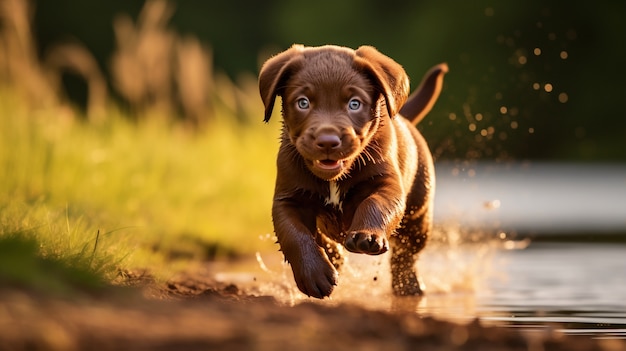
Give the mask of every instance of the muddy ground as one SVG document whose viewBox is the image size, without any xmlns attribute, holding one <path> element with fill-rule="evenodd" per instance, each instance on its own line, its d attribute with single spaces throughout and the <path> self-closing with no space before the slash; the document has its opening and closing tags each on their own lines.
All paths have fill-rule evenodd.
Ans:
<svg viewBox="0 0 626 351">
<path fill-rule="evenodd" d="M 71 294 L 64 297 L 12 288 L 0 288 L 0 350 L 280 350 L 536 350 L 625 350 L 626 344 L 618 340 L 598 340 L 577 336 L 566 336 L 553 331 L 523 332 L 508 328 L 483 326 L 479 321 L 460 324 L 424 317 L 400 307 L 393 312 L 369 309 L 346 303 L 332 305 L 305 299 L 294 305 L 288 305 L 271 296 L 261 296 L 240 285 L 215 280 L 206 275 L 181 274 L 165 282 L 156 282 L 147 275 L 135 272 L 123 275 L 122 284 L 133 287 L 114 287 L 98 293 Z M 412 301 L 399 299 L 396 303 L 403 304 Z"/>
</svg>

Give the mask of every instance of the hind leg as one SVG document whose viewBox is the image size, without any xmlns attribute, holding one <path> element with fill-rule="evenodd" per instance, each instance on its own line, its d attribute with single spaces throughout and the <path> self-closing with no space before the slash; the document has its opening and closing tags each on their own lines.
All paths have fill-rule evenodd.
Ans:
<svg viewBox="0 0 626 351">
<path fill-rule="evenodd" d="M 400 227 L 390 240 L 391 250 L 391 260 L 392 288 L 395 295 L 403 296 L 422 295 L 424 288 L 421 284 L 416 269 L 416 263 L 418 254 L 424 247 L 430 231 L 432 212 L 428 211 L 417 218 L 412 219 L 407 214 Z"/>
<path fill-rule="evenodd" d="M 316 238 L 316 241 L 319 246 L 323 248 L 326 254 L 330 261 L 337 270 L 339 270 L 343 264 L 345 260 L 344 255 L 344 250 L 342 246 L 336 242 L 320 231 L 318 229 L 318 234 Z"/>
<path fill-rule="evenodd" d="M 394 234 L 390 239 L 390 244 L 392 253 L 391 258 L 392 287 L 394 294 L 402 296 L 409 295 L 423 295 L 423 290 L 416 269 L 416 263 L 418 254 L 424 247 L 432 228 L 434 193 L 435 183 L 433 162 L 423 138 L 418 135 L 418 144 L 423 144 L 419 148 L 419 168 L 410 193 L 407 199 L 407 206 L 401 224 Z"/>
</svg>

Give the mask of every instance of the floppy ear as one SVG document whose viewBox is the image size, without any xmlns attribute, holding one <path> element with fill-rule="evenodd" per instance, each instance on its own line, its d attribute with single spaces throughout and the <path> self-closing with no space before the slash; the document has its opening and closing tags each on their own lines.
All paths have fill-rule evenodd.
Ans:
<svg viewBox="0 0 626 351">
<path fill-rule="evenodd" d="M 409 92 L 409 80 L 407 75 L 402 66 L 389 57 L 384 55 L 371 46 L 361 46 L 356 51 L 355 64 L 359 70 L 364 71 L 374 82 L 385 98 L 387 109 L 390 117 L 394 117 L 406 100 Z"/>
<path fill-rule="evenodd" d="M 300 55 L 304 48 L 302 45 L 293 45 L 291 48 L 268 59 L 262 66 L 259 76 L 259 86 L 260 94 L 264 104 L 265 108 L 264 122 L 268 122 L 272 113 L 276 96 L 280 95 L 286 81 L 291 74 L 299 67 L 301 55 Z"/>
<path fill-rule="evenodd" d="M 433 67 L 429 71 L 424 77 L 420 85 L 410 96 L 404 105 L 400 110 L 400 114 L 404 117 L 410 120 L 417 125 L 432 108 L 440 93 L 443 83 L 443 77 L 448 71 L 448 67 L 446 63 L 442 63 Z"/>
</svg>

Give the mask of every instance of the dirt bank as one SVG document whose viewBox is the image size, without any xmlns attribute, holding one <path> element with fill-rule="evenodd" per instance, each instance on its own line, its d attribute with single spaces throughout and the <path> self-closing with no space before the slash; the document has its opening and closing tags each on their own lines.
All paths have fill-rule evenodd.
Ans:
<svg viewBox="0 0 626 351">
<path fill-rule="evenodd" d="M 483 326 L 477 321 L 466 324 L 456 324 L 401 311 L 391 312 L 370 310 L 350 304 L 329 305 L 308 300 L 289 307 L 270 296 L 253 296 L 239 286 L 202 277 L 185 275 L 161 284 L 136 276 L 126 277 L 139 282 L 139 288 L 115 288 L 104 293 L 65 297 L 53 297 L 46 294 L 4 288 L 0 289 L 0 350 L 206 350 L 210 349 L 245 350 L 455 350 L 622 350 L 626 345 L 618 340 L 599 341 L 583 337 L 564 336 L 554 332 L 524 334 L 509 329 Z"/>
</svg>

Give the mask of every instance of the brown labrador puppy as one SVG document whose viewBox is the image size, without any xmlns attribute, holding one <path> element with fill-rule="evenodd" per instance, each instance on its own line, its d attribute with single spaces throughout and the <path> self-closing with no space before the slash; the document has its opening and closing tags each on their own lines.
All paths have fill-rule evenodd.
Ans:
<svg viewBox="0 0 626 351">
<path fill-rule="evenodd" d="M 391 249 L 392 288 L 396 295 L 421 295 L 422 291 L 415 269 L 417 254 L 424 246 L 431 228 L 434 185 L 433 161 L 427 144 L 413 124 L 417 124 L 431 108 L 439 94 L 447 66 L 443 63 L 431 69 L 418 89 L 405 104 L 409 91 L 409 81 L 403 67 L 371 46 L 362 46 L 356 50 L 335 46 L 309 47 L 295 45 L 266 61 L 261 70 L 259 80 L 260 92 L 265 108 L 265 122 L 271 117 L 276 96 L 282 97 L 283 128 L 277 160 L 277 175 L 272 213 L 276 236 L 286 260 L 290 263 L 298 287 L 306 295 L 321 298 L 330 295 L 338 279 L 337 269 L 342 263 L 342 246 L 351 252 L 378 255 Z"/>
</svg>

